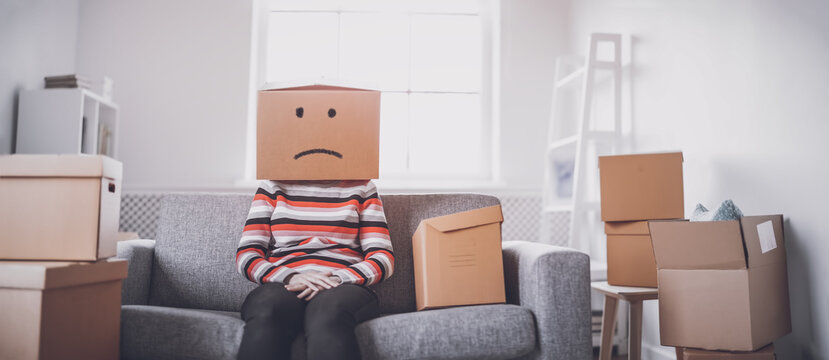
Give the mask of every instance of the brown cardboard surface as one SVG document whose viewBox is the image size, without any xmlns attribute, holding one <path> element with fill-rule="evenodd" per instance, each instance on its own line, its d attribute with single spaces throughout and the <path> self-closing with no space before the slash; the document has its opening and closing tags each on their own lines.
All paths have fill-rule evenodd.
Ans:
<svg viewBox="0 0 829 360">
<path fill-rule="evenodd" d="M 649 222 L 657 266 L 660 269 L 741 269 L 746 268 L 746 263 L 741 231 L 740 222 L 736 221 L 727 221 L 697 222 L 679 221 L 653 221 Z"/>
<path fill-rule="evenodd" d="M 629 222 L 605 222 L 605 231 L 607 238 L 607 280 L 609 284 L 617 286 L 657 287 L 657 271 L 647 221 L 633 221 Z"/>
<path fill-rule="evenodd" d="M 127 261 L 122 259 L 109 259 L 95 262 L 58 262 L 36 261 L 0 261 L 0 288 L 12 288 L 42 290 L 73 286 L 77 285 L 123 279 L 127 277 Z"/>
<path fill-rule="evenodd" d="M 609 235 L 607 237 L 607 280 L 609 284 L 619 286 L 657 287 L 657 272 L 651 242 L 650 235 Z"/>
<path fill-rule="evenodd" d="M 0 358 L 7 359 L 116 359 L 118 355 L 121 293 L 121 281 L 127 274 L 127 263 L 124 259 L 110 262 L 102 261 L 91 263 L 60 263 L 17 261 L 0 261 L 0 307 L 5 311 L 0 311 Z M 26 288 L 30 283 L 39 284 L 39 288 Z M 9 278 L 19 276 L 25 281 L 14 281 Z"/>
<path fill-rule="evenodd" d="M 768 344 L 791 331 L 785 249 L 782 215 L 743 217 L 740 221 L 698 222 L 659 221 L 649 223 L 658 268 L 660 325 L 660 337 L 663 345 L 698 348 L 710 350 L 753 351 Z M 777 247 L 764 253 L 760 249 L 757 225 L 768 221 L 771 225 Z M 739 250 L 741 266 L 724 265 L 723 252 L 732 252 L 726 256 L 733 259 Z M 684 252 L 686 259 L 680 258 Z"/>
<path fill-rule="evenodd" d="M 783 242 L 784 238 L 783 219 L 783 215 L 770 215 L 768 216 L 746 216 L 741 219 L 742 230 L 747 254 L 748 263 L 750 267 L 762 266 L 786 261 Z M 762 252 L 757 228 L 760 223 L 771 222 L 773 227 L 776 244 L 776 249 L 768 251 L 765 253 Z"/>
<path fill-rule="evenodd" d="M 751 329 L 753 342 L 755 347 L 772 342 L 792 331 L 790 311 L 788 280 L 785 262 L 776 264 L 753 267 L 748 270 L 749 274 L 751 321 Z"/>
<path fill-rule="evenodd" d="M 435 217 L 423 221 L 441 232 L 447 232 L 503 221 L 502 211 L 499 205 L 467 211 L 439 217 Z"/>
<path fill-rule="evenodd" d="M 1 157 L 3 174 L 0 178 L 0 226 L 0 259 L 93 261 L 115 255 L 118 223 L 120 214 L 121 182 L 121 163 L 102 156 L 74 155 L 12 155 Z"/>
<path fill-rule="evenodd" d="M 505 303 L 505 296 L 500 224 L 502 218 L 500 205 L 421 221 L 413 237 L 413 250 L 417 309 L 421 310 L 461 305 L 496 303 Z M 453 223 L 453 218 L 458 221 Z"/>
<path fill-rule="evenodd" d="M 257 133 L 257 178 L 275 180 L 331 180 L 374 179 L 379 177 L 379 134 L 380 92 L 376 91 L 321 85 L 314 85 L 280 89 L 260 90 L 258 98 Z M 328 151 L 303 155 L 306 151 L 321 149 Z M 334 109 L 336 114 L 333 118 L 329 117 L 329 109 Z M 302 118 L 298 117 L 297 110 L 300 106 L 303 110 Z"/>
<path fill-rule="evenodd" d="M 751 322 L 750 316 L 748 270 L 683 270 L 661 269 L 658 272 L 659 290 L 660 338 L 662 345 L 671 346 L 693 347 L 714 350 L 754 350 L 750 334 Z"/>
<path fill-rule="evenodd" d="M 608 235 L 649 235 L 650 233 L 648 221 L 628 221 L 624 222 L 605 222 L 605 233 Z"/>
<path fill-rule="evenodd" d="M 606 156 L 599 156 L 601 204 L 602 221 L 628 221 L 658 219 L 675 219 L 684 217 L 684 207 L 682 169 L 682 153 L 645 154 Z"/>
<path fill-rule="evenodd" d="M 770 344 L 757 351 L 746 352 L 712 351 L 690 348 L 677 348 L 677 359 L 680 360 L 775 360 L 776 357 L 773 344 Z"/>
<path fill-rule="evenodd" d="M 118 359 L 120 334 L 121 280 L 103 282 L 50 290 L 45 291 L 43 295 L 43 322 L 41 331 L 40 348 L 41 359 Z"/>
</svg>

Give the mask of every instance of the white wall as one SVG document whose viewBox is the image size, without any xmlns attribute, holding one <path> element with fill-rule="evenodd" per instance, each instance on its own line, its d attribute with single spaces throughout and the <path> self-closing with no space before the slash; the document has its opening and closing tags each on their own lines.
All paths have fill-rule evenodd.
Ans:
<svg viewBox="0 0 829 360">
<path fill-rule="evenodd" d="M 43 76 L 69 74 L 75 72 L 75 51 L 77 42 L 78 0 L 0 0 L 0 155 L 14 152 L 14 141 L 16 129 L 17 103 L 20 90 L 43 88 Z"/>
<path fill-rule="evenodd" d="M 114 101 L 119 104 L 121 124 L 118 151 L 124 166 L 124 188 L 128 189 L 230 187 L 244 174 L 251 56 L 252 1 L 210 0 L 158 0 L 134 1 L 81 0 L 80 11 L 77 62 L 79 72 L 95 78 L 110 76 L 114 81 Z"/>
<path fill-rule="evenodd" d="M 549 121 L 554 74 L 555 59 L 564 52 L 567 39 L 567 16 L 569 5 L 566 1 L 522 0 L 501 1 L 501 90 L 500 138 L 501 156 L 500 160 L 501 178 L 510 190 L 520 189 L 539 192 L 541 187 L 547 126 Z"/>
<path fill-rule="evenodd" d="M 77 62 L 79 72 L 93 77 L 110 76 L 115 80 L 114 99 L 121 107 L 121 128 L 119 154 L 125 165 L 125 189 L 131 190 L 215 188 L 230 189 L 244 176 L 246 118 L 248 114 L 248 90 L 251 67 L 251 34 L 253 1 L 167 1 L 115 2 L 100 0 L 81 0 Z M 501 104 L 500 165 L 503 183 L 512 191 L 535 192 L 540 190 L 545 132 L 549 116 L 554 60 L 563 50 L 566 37 L 566 22 L 548 20 L 567 12 L 567 3 L 538 0 L 504 1 L 501 6 Z"/>
<path fill-rule="evenodd" d="M 787 217 L 786 231 L 793 333 L 776 342 L 780 359 L 829 359 L 829 261 L 829 231 L 825 226 L 825 211 L 829 198 L 825 186 L 829 170 L 825 158 L 829 151 L 829 23 L 829 2 L 805 0 L 780 1 L 768 0 L 701 1 L 697 0 L 662 1 L 642 0 L 573 0 L 571 39 L 580 53 L 588 32 L 620 32 L 633 35 L 632 101 L 634 149 L 641 152 L 677 149 L 684 150 L 686 214 L 698 201 L 712 207 L 729 197 L 748 214 L 783 214 Z M 647 349 L 655 349 L 658 342 L 657 307 L 652 303 L 645 311 L 644 335 Z"/>
</svg>

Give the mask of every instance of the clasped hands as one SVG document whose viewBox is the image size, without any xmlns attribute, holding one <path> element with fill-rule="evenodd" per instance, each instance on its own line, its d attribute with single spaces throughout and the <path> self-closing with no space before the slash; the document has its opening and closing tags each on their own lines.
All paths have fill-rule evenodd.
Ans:
<svg viewBox="0 0 829 360">
<path fill-rule="evenodd" d="M 310 301 L 318 293 L 323 290 L 336 287 L 342 283 L 341 279 L 336 276 L 332 276 L 332 272 L 307 271 L 302 273 L 296 273 L 290 276 L 284 286 L 289 291 L 298 293 L 297 297 L 306 301 Z"/>
</svg>

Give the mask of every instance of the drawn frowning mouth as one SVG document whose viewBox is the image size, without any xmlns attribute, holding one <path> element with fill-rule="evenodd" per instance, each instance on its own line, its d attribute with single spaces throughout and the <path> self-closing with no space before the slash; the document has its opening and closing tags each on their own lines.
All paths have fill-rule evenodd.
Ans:
<svg viewBox="0 0 829 360">
<path fill-rule="evenodd" d="M 326 149 L 318 148 L 316 149 L 312 149 L 303 151 L 294 155 L 294 159 L 296 160 L 304 156 L 312 154 L 324 154 L 334 156 L 341 159 L 344 158 L 342 154 L 336 151 Z"/>
</svg>

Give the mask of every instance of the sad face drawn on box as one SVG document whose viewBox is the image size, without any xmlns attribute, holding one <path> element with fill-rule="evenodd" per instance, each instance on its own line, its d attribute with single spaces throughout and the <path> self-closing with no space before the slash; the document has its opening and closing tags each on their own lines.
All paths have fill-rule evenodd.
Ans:
<svg viewBox="0 0 829 360">
<path fill-rule="evenodd" d="M 380 95 L 378 91 L 323 85 L 308 85 L 291 87 L 271 87 L 259 92 L 257 122 L 257 178 L 272 180 L 351 180 L 374 179 L 378 177 L 379 151 L 379 127 Z"/>
<path fill-rule="evenodd" d="M 336 157 L 342 159 L 342 154 L 334 150 L 327 149 L 321 148 L 315 148 L 313 149 L 305 150 L 294 155 L 294 159 L 298 161 L 301 157 L 313 154 L 322 154 Z M 304 114 L 304 107 L 298 107 L 295 111 L 297 118 L 303 118 Z M 328 117 L 333 119 L 336 115 L 336 111 L 333 107 L 328 110 Z"/>
</svg>

